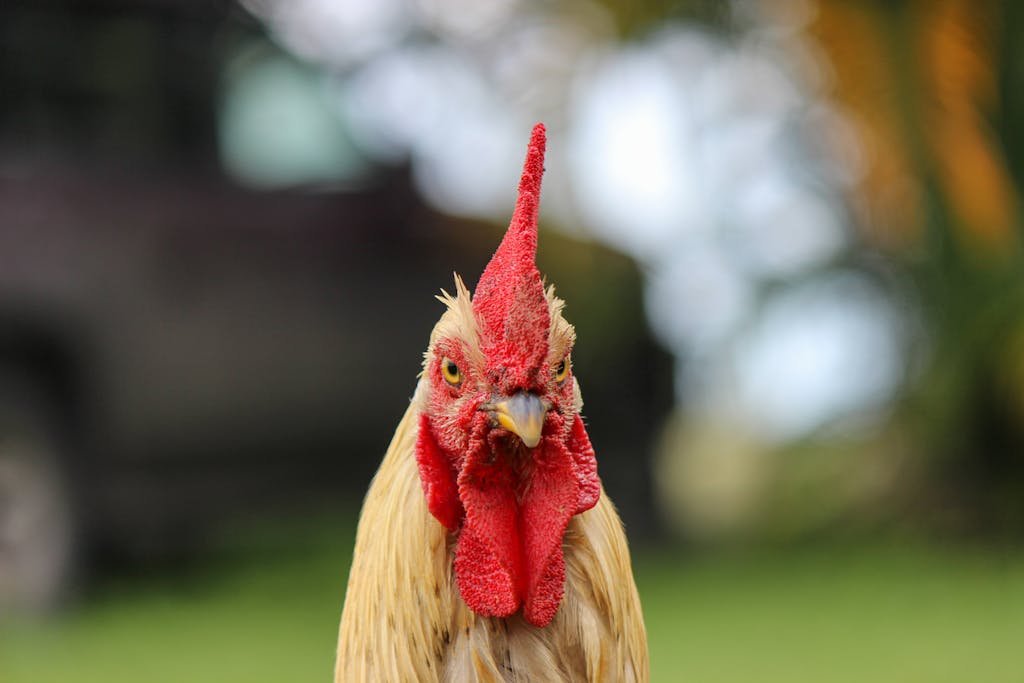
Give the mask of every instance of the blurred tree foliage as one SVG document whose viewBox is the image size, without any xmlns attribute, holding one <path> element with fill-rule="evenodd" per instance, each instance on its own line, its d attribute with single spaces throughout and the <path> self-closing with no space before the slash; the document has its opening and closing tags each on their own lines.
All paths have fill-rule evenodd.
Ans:
<svg viewBox="0 0 1024 683">
<path fill-rule="evenodd" d="M 613 17 L 621 35 L 627 38 L 645 33 L 670 20 L 693 21 L 724 30 L 728 30 L 732 13 L 730 4 L 719 0 L 602 0 L 599 4 L 603 5 Z"/>
<path fill-rule="evenodd" d="M 792 35 L 792 56 L 809 89 L 836 111 L 851 135 L 820 140 L 851 178 L 846 198 L 857 240 L 845 263 L 880 278 L 898 302 L 911 338 L 903 391 L 880 427 L 850 435 L 827 430 L 768 451 L 758 435 L 680 415 L 667 427 L 666 441 L 709 456 L 680 475 L 684 480 L 702 479 L 683 513 L 688 534 L 793 537 L 818 529 L 905 524 L 913 528 L 1008 535 L 1024 530 L 1024 241 L 1022 237 L 1021 191 L 1024 180 L 1024 136 L 1018 123 L 1024 114 L 1024 4 L 994 0 L 759 0 L 731 5 L 739 11 L 731 19 L 755 17 Z M 663 5 L 662 22 L 689 11 L 714 27 L 718 12 L 697 2 Z"/>
<path fill-rule="evenodd" d="M 1024 55 L 1020 41 L 1024 12 L 1019 3 L 957 0 L 850 2 L 824 0 L 814 3 L 814 18 L 805 29 L 820 49 L 831 78 L 831 98 L 853 126 L 863 151 L 863 173 L 849 198 L 867 247 L 879 250 L 890 265 L 910 286 L 922 327 L 912 359 L 917 370 L 894 420 L 909 428 L 926 506 L 946 523 L 973 529 L 1021 529 L 1024 525 L 1024 255 L 1021 237 L 1020 188 L 1024 142 L 1017 124 L 1024 112 Z"/>
</svg>

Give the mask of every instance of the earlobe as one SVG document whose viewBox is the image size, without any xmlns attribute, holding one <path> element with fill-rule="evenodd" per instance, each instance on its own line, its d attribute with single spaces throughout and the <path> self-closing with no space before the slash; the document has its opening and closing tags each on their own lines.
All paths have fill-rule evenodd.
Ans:
<svg viewBox="0 0 1024 683">
<path fill-rule="evenodd" d="M 461 524 L 464 513 L 463 507 L 458 495 L 455 470 L 436 442 L 429 419 L 426 415 L 421 415 L 415 448 L 415 453 L 420 479 L 429 512 L 451 532 L 457 531 Z"/>
</svg>

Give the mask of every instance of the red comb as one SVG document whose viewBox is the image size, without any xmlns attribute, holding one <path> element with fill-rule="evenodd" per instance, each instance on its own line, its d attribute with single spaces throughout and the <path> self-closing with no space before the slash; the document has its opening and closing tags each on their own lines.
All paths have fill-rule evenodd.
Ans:
<svg viewBox="0 0 1024 683">
<path fill-rule="evenodd" d="M 537 244 L 537 222 L 546 140 L 544 124 L 538 123 L 533 129 L 519 185 L 518 199 L 507 232 L 481 277 L 473 297 L 473 307 L 481 327 L 484 349 L 490 365 L 509 375 L 500 381 L 508 390 L 526 388 L 535 379 L 527 376 L 527 368 L 537 368 L 547 353 L 547 337 L 550 320 L 541 277 L 535 263 Z"/>
<path fill-rule="evenodd" d="M 499 250 L 513 237 L 517 239 L 524 254 L 529 251 L 531 263 L 535 255 L 537 244 L 537 221 L 546 147 L 546 130 L 543 123 L 537 123 L 533 128 L 519 184 L 517 201 L 507 234 Z"/>
</svg>

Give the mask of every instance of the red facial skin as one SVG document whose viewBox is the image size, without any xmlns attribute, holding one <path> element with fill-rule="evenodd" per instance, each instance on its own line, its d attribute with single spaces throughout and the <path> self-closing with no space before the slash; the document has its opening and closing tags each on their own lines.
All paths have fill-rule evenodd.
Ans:
<svg viewBox="0 0 1024 683">
<path fill-rule="evenodd" d="M 473 381 L 474 370 L 464 364 L 462 385 L 453 388 L 442 376 L 440 365 L 445 356 L 435 356 L 426 366 L 430 388 L 427 410 L 422 414 L 416 452 L 429 511 L 451 532 L 458 535 L 455 562 L 456 579 L 463 599 L 478 615 L 508 617 L 522 608 L 527 622 L 545 627 L 555 615 L 563 597 L 565 572 L 561 544 L 570 517 L 596 505 L 600 490 L 594 453 L 581 419 L 573 407 L 572 374 L 559 384 L 550 378 L 541 395 L 553 404 L 546 416 L 540 445 L 528 450 L 517 436 L 496 425 L 490 413 L 479 408 L 502 394 L 489 381 Z M 544 363 L 549 376 L 554 371 Z"/>
<path fill-rule="evenodd" d="M 550 313 L 540 276 L 533 261 L 536 249 L 536 211 L 543 165 L 544 130 L 540 125 L 534 131 L 520 188 L 520 197 L 508 233 L 481 277 L 473 301 L 483 361 L 474 361 L 461 339 L 439 339 L 424 368 L 428 391 L 417 438 L 416 455 L 428 509 L 457 539 L 455 573 L 461 596 L 470 608 L 483 616 L 508 617 L 522 608 L 525 620 L 537 627 L 546 626 L 555 616 L 564 594 L 565 569 L 561 543 L 570 518 L 596 505 L 600 491 L 594 453 L 582 421 L 575 408 L 572 372 L 558 382 L 555 369 L 562 359 L 549 360 Z M 533 393 L 551 405 L 544 418 L 541 442 L 529 450 L 517 436 L 498 426 L 484 405 L 522 391 Z M 462 378 L 454 387 L 443 375 L 442 364 L 448 358 L 458 366 Z"/>
</svg>

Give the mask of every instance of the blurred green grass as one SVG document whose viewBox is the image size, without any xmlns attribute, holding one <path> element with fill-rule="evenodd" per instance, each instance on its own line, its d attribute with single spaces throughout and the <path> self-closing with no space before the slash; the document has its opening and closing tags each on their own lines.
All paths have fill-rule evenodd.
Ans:
<svg viewBox="0 0 1024 683">
<path fill-rule="evenodd" d="M 692 555 L 669 549 L 645 549 L 634 556 L 649 631 L 654 681 L 707 683 L 838 682 L 961 683 L 968 680 L 995 683 L 1024 681 L 1024 555 L 1018 552 L 912 545 L 882 544 Z M 233 534 L 230 541 L 188 572 L 105 580 L 65 616 L 43 622 L 7 624 L 0 629 L 0 681 L 7 683 L 115 683 L 119 681 L 238 683 L 328 681 L 331 677 L 337 624 L 352 541 L 350 524 L 334 521 L 310 526 L 306 531 L 288 528 Z"/>
</svg>

